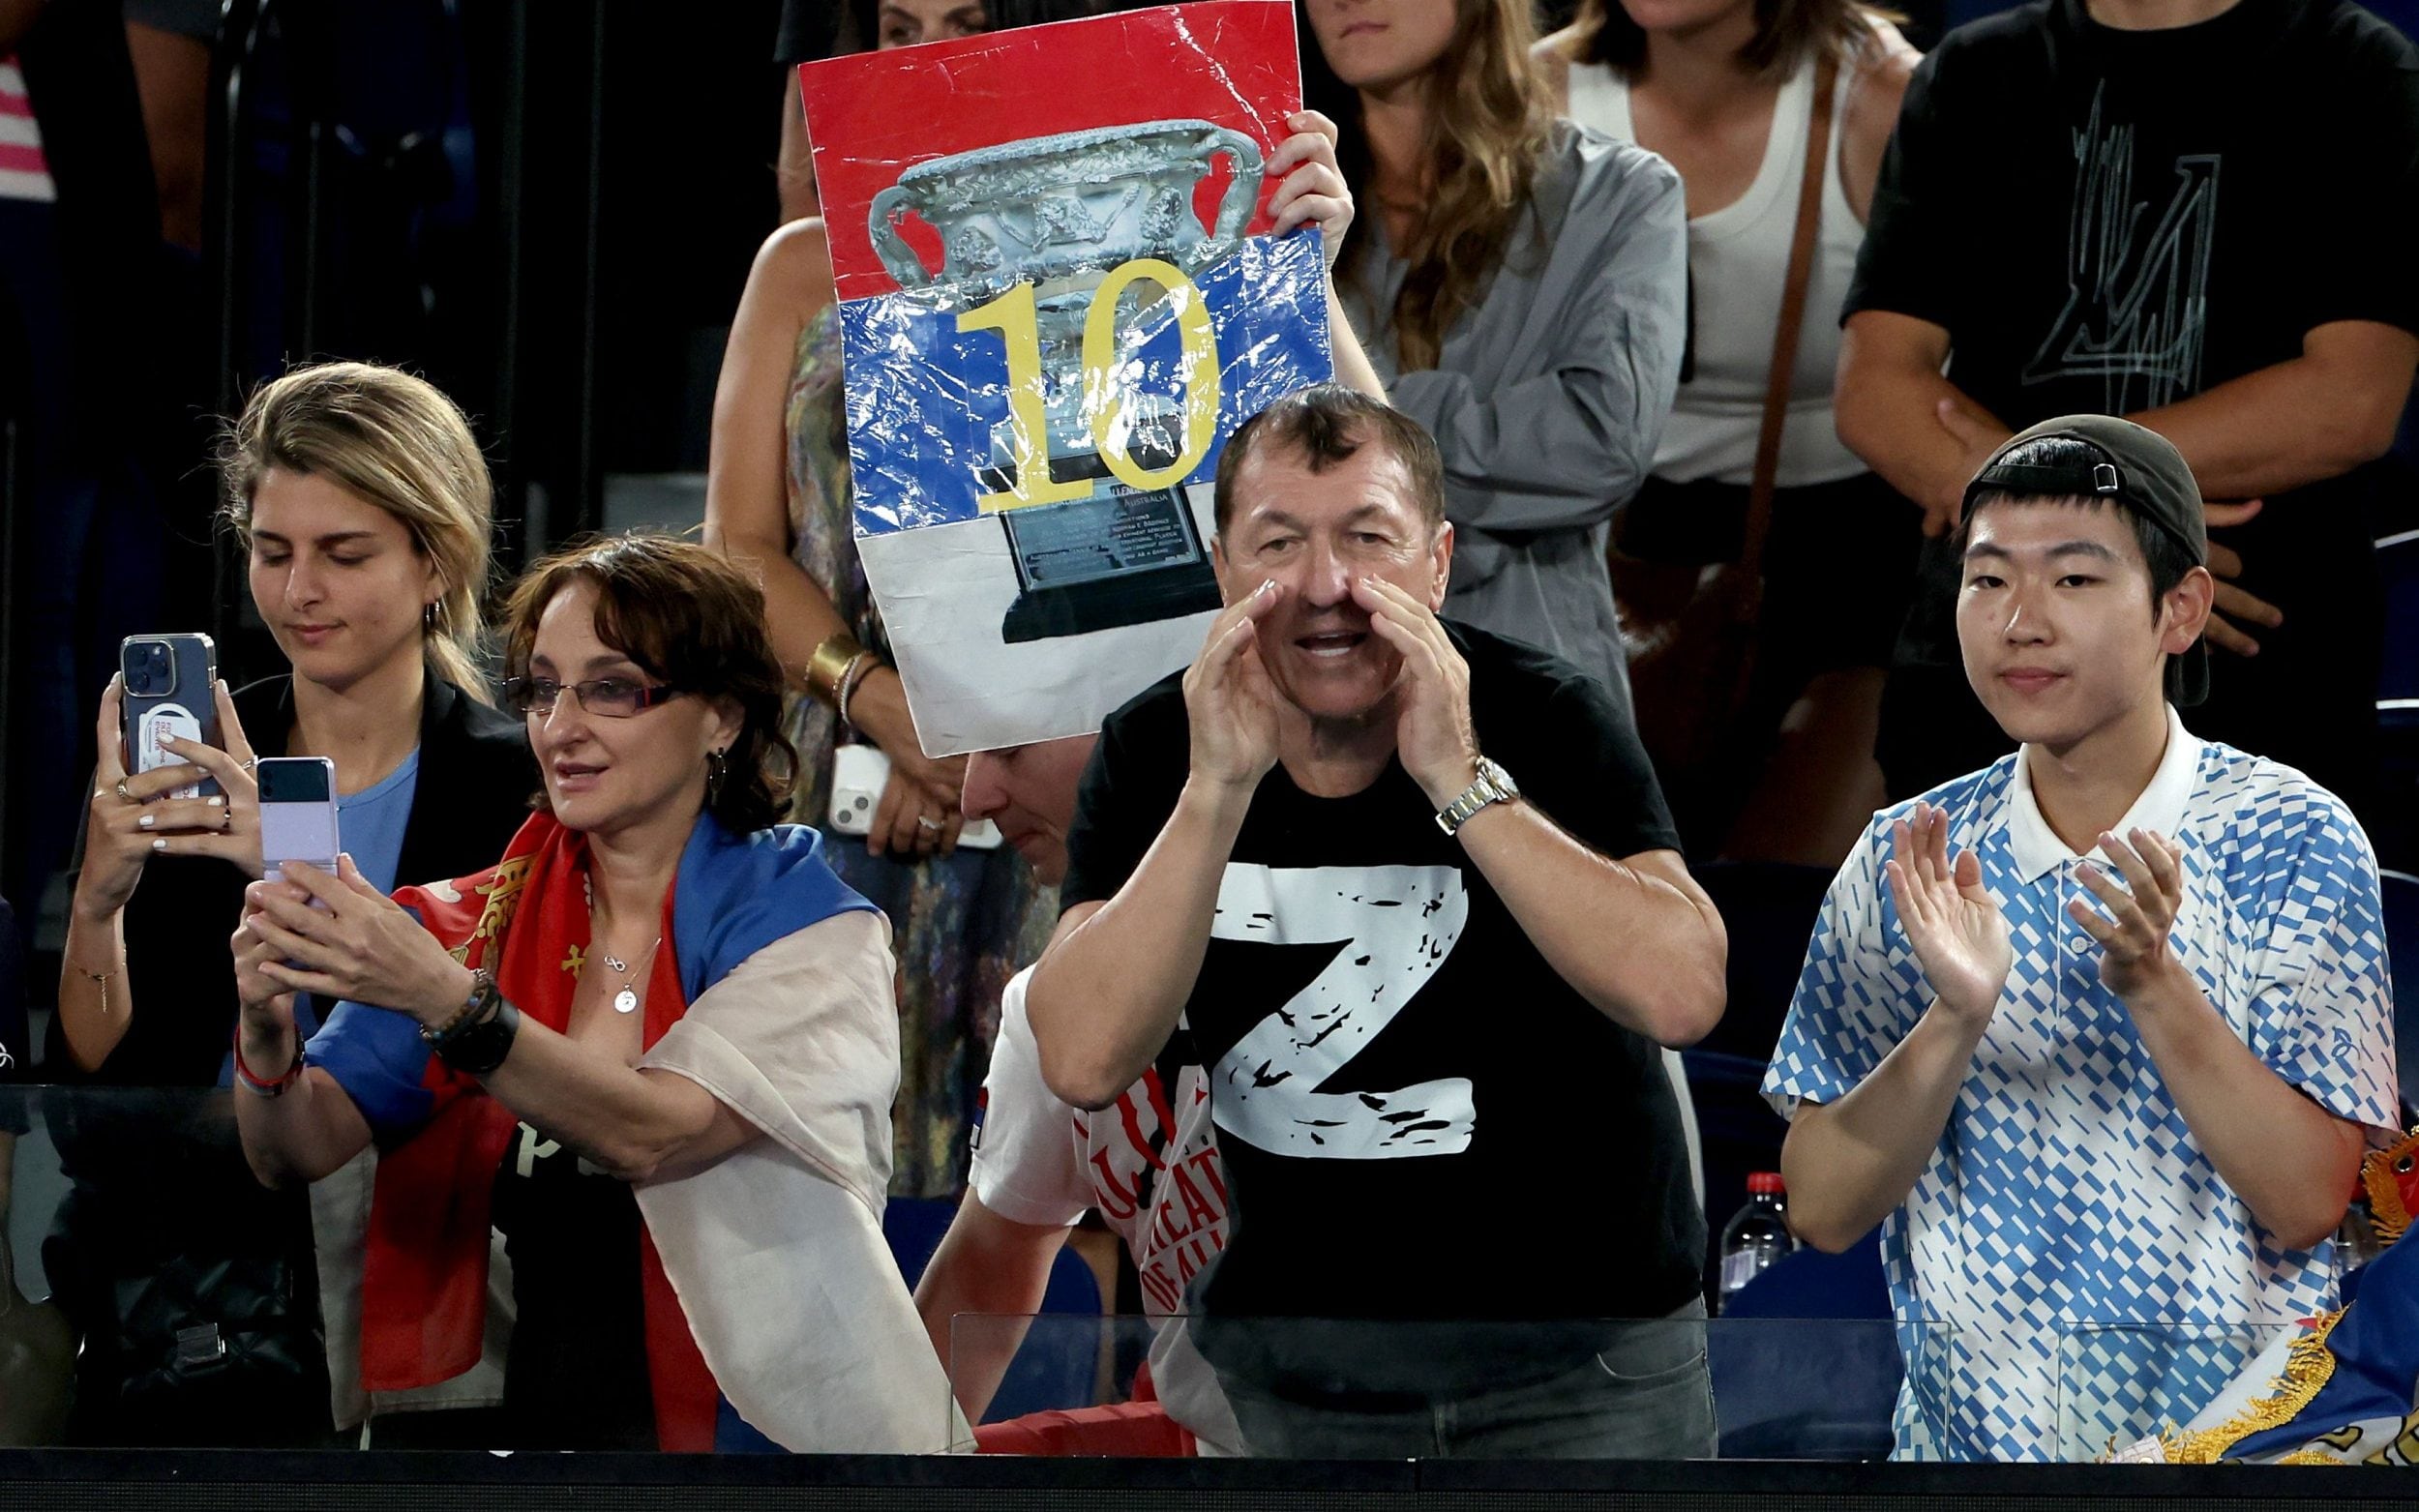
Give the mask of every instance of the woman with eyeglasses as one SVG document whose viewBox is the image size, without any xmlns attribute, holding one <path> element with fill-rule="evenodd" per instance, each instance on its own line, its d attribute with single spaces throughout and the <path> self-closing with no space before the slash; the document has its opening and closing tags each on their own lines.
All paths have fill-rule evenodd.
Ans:
<svg viewBox="0 0 2419 1512">
<path fill-rule="evenodd" d="M 171 740 L 176 764 L 130 775 L 121 756 L 122 686 L 113 678 L 98 709 L 99 771 L 88 797 L 45 1065 L 47 1079 L 86 1089 L 49 1099 L 45 1115 L 72 1186 L 44 1249 L 45 1268 L 81 1339 L 71 1439 L 86 1443 L 315 1444 L 372 1409 L 354 1388 L 345 1254 L 358 1239 L 358 1171 L 313 1193 L 265 1194 L 248 1173 L 226 1114 L 238 993 L 223 942 L 262 862 L 254 756 L 321 756 L 333 760 L 342 829 L 364 875 L 379 885 L 457 875 L 491 858 L 525 817 L 535 776 L 519 722 L 495 710 L 479 661 L 489 572 L 492 484 L 478 441 L 456 404 L 427 381 L 388 367 L 339 362 L 300 368 L 259 387 L 228 430 L 219 457 L 224 521 L 246 555 L 251 600 L 291 670 L 238 689 L 194 690 L 216 704 L 221 746 Z M 478 1379 L 412 1403 L 415 1427 L 441 1427 L 431 1407 L 476 1405 Z M 301 1003 L 306 1029 L 330 1002 Z M 217 792 L 177 798 L 207 777 Z"/>
<path fill-rule="evenodd" d="M 776 1444 L 796 1450 L 904 1452 L 946 1447 L 947 1390 L 880 1231 L 899 1063 L 887 921 L 826 868 L 815 831 L 778 822 L 797 762 L 781 725 L 784 677 L 764 630 L 762 592 L 705 548 L 644 535 L 574 548 L 529 570 L 505 615 L 509 704 L 522 713 L 545 781 L 538 811 L 487 871 L 385 897 L 344 861 L 338 875 L 289 867 L 285 882 L 254 884 L 233 946 L 242 1000 L 241 1074 L 270 1094 L 239 1104 L 244 1146 L 264 1182 L 314 1180 L 375 1141 L 381 1151 L 364 1300 L 363 1365 L 368 1383 L 416 1385 L 460 1369 L 477 1353 L 491 1230 L 504 1237 L 518 1316 L 505 1369 L 502 1447 L 700 1450 Z M 296 992 L 342 999 L 306 1049 L 291 1023 Z"/>
</svg>

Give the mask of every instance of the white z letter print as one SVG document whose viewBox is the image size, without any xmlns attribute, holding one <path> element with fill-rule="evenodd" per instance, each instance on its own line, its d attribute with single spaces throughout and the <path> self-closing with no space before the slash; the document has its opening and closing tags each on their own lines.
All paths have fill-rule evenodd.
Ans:
<svg viewBox="0 0 2419 1512">
<path fill-rule="evenodd" d="M 1393 1090 L 1327 1092 L 1318 1089 L 1382 1033 L 1448 955 L 1466 926 L 1469 904 L 1458 869 L 1435 866 L 1287 869 L 1230 863 L 1223 874 L 1212 938 L 1248 943 L 1336 946 L 1334 958 L 1306 988 L 1253 1027 L 1218 1061 L 1211 1109 L 1219 1129 L 1271 1153 L 1308 1158 L 1389 1159 L 1458 1153 L 1468 1147 L 1475 1120 L 1471 1082 L 1454 1077 Z"/>
</svg>

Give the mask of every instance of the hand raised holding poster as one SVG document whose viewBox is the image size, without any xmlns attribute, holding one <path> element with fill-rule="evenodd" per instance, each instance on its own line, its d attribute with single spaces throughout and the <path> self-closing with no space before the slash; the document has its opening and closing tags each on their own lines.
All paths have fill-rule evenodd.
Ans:
<svg viewBox="0 0 2419 1512">
<path fill-rule="evenodd" d="M 1331 375 L 1324 257 L 1315 226 L 1272 237 L 1265 167 L 1291 132 L 1300 86 L 1287 0 L 1198 0 L 1191 4 L 809 65 L 800 73 L 840 296 L 857 544 L 927 752 L 939 755 L 1086 732 L 1134 691 L 1189 661 L 1219 597 L 1210 562 L 1210 482 L 1223 438 L 1275 396 Z"/>
</svg>

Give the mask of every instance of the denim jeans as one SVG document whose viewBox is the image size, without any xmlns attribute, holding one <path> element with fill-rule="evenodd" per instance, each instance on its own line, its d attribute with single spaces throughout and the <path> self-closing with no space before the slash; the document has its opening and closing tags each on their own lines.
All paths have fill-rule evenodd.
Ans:
<svg viewBox="0 0 2419 1512">
<path fill-rule="evenodd" d="M 1644 1320 L 1621 1328 L 1609 1347 L 1573 1369 L 1539 1382 L 1377 1410 L 1280 1397 L 1230 1375 L 1222 1380 L 1250 1455 L 1267 1458 L 1319 1459 L 1422 1458 L 1569 1459 L 1711 1459 L 1717 1448 L 1716 1415 L 1707 1362 L 1704 1303 L 1694 1298 L 1664 1319 Z"/>
</svg>

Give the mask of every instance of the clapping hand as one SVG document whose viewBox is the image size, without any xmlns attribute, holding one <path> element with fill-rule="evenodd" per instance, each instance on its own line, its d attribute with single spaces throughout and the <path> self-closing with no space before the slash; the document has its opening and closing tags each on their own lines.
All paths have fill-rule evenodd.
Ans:
<svg viewBox="0 0 2419 1512">
<path fill-rule="evenodd" d="M 2160 984 L 2178 965 L 2167 942 L 2183 898 L 2182 847 L 2155 832 L 2136 827 L 2130 831 L 2131 845 L 2110 832 L 2099 836 L 2099 847 L 2125 879 L 2122 886 L 2102 864 L 2087 862 L 2077 869 L 2081 880 L 2106 910 L 2105 914 L 2080 896 L 2068 901 L 2068 914 L 2102 945 L 2101 981 L 2121 999 L 2131 1002 L 2137 994 Z"/>
<path fill-rule="evenodd" d="M 1256 643 L 1258 624 L 1281 603 L 1286 590 L 1271 579 L 1222 611 L 1212 623 L 1202 653 L 1183 677 L 1182 690 L 1190 726 L 1190 770 L 1193 777 L 1227 787 L 1250 791 L 1278 759 L 1278 696 Z"/>
<path fill-rule="evenodd" d="M 1436 808 L 1443 810 L 1462 794 L 1476 779 L 1478 751 L 1469 703 L 1469 669 L 1433 611 L 1399 586 L 1373 576 L 1360 578 L 1352 587 L 1353 601 L 1370 615 L 1370 630 L 1403 658 L 1404 674 L 1398 685 L 1396 750 L 1406 772 L 1419 783 Z"/>
<path fill-rule="evenodd" d="M 1997 903 L 1983 886 L 1979 859 L 1969 850 L 1952 857 L 1948 849 L 1949 817 L 1945 810 L 1919 801 L 1911 815 L 1892 822 L 1892 857 L 1885 865 L 1886 880 L 1902 928 L 1930 987 L 1944 1008 L 1968 1023 L 1988 1022 L 2001 996 L 2014 963 L 2010 927 Z"/>
</svg>

